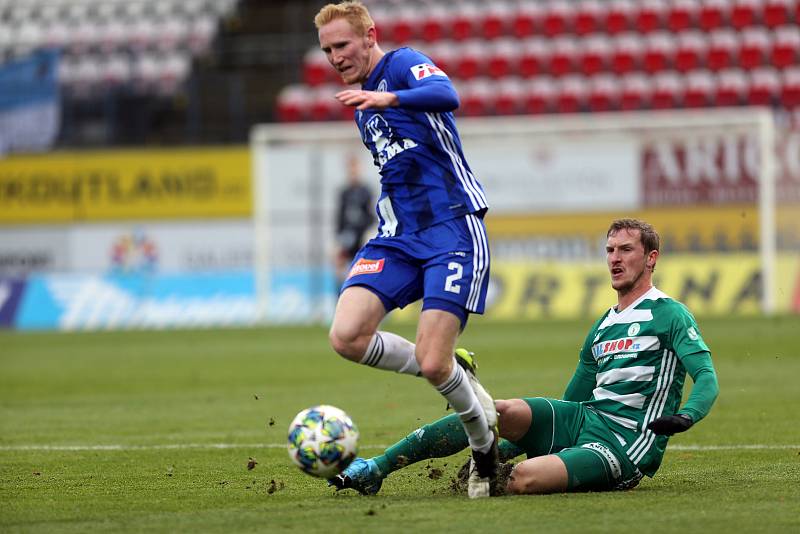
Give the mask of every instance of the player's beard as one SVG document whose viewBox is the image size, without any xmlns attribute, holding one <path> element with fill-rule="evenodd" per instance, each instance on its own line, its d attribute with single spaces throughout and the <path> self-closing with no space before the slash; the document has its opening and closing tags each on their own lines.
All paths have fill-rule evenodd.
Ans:
<svg viewBox="0 0 800 534">
<path fill-rule="evenodd" d="M 622 284 L 615 286 L 612 281 L 612 286 L 617 292 L 621 296 L 626 295 L 633 291 L 638 287 L 639 283 L 646 273 L 647 271 L 646 265 L 642 265 L 640 271 L 629 281 L 622 281 Z"/>
</svg>

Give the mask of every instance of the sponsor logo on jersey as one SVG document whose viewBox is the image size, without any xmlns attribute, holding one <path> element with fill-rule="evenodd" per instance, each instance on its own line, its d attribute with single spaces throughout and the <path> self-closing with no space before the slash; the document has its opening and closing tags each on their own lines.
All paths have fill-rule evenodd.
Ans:
<svg viewBox="0 0 800 534">
<path fill-rule="evenodd" d="M 628 331 L 628 336 L 635 336 L 639 333 L 640 329 L 640 327 L 639 323 L 634 323 L 629 326 Z"/>
<path fill-rule="evenodd" d="M 628 352 L 626 353 L 639 352 L 645 350 L 657 350 L 661 344 L 656 336 L 642 336 L 640 337 L 629 337 L 612 340 L 603 341 L 592 346 L 592 355 L 597 359 L 613 354 Z"/>
<path fill-rule="evenodd" d="M 696 330 L 693 326 L 690 326 L 687 330 L 687 334 L 690 339 L 694 341 L 698 340 L 699 336 L 698 332 Z"/>
<path fill-rule="evenodd" d="M 440 76 L 447 77 L 446 73 L 437 67 L 431 64 L 427 63 L 415 65 L 410 68 L 410 70 L 416 80 L 421 80 L 431 76 Z"/>
<path fill-rule="evenodd" d="M 378 260 L 373 260 L 361 258 L 353 265 L 348 275 L 348 279 L 354 276 L 365 274 L 375 274 L 380 273 L 383 269 L 385 260 L 382 258 Z"/>
<path fill-rule="evenodd" d="M 410 148 L 418 147 L 416 142 L 408 138 L 398 139 L 393 139 L 393 133 L 391 128 L 385 118 L 378 113 L 369 119 L 364 126 L 364 142 L 373 144 L 373 155 L 380 169 L 390 160 L 398 154 Z"/>
</svg>

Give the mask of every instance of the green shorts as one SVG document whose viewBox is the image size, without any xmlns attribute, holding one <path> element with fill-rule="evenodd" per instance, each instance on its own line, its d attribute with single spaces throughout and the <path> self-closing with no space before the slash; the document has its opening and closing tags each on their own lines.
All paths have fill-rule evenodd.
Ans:
<svg viewBox="0 0 800 534">
<path fill-rule="evenodd" d="M 580 403 L 539 397 L 524 399 L 532 410 L 532 424 L 527 433 L 519 440 L 514 443 L 525 451 L 529 458 L 551 454 L 555 454 L 565 463 L 568 474 L 568 491 L 599 491 L 629 489 L 636 486 L 643 475 L 626 456 L 615 436 L 600 415 Z"/>
</svg>

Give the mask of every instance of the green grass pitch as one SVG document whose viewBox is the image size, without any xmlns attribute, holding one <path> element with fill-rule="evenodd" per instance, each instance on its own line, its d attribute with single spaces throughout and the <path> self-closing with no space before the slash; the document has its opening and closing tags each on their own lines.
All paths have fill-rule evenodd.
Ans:
<svg viewBox="0 0 800 534">
<path fill-rule="evenodd" d="M 339 493 L 291 466 L 284 447 L 288 423 L 299 410 L 321 402 L 345 408 L 360 428 L 361 455 L 372 455 L 422 424 L 444 415 L 444 402 L 424 381 L 366 368 L 342 360 L 328 348 L 325 328 L 310 327 L 227 330 L 80 333 L 0 333 L 0 532 L 280 532 L 580 532 L 800 532 L 800 386 L 800 318 L 780 317 L 771 319 L 699 319 L 717 367 L 722 392 L 710 416 L 687 433 L 673 438 L 660 472 L 631 492 L 509 497 L 476 501 L 451 493 L 450 482 L 467 453 L 412 466 L 387 478 L 379 495 L 365 498 L 349 491 Z M 497 398 L 531 395 L 560 396 L 575 366 L 578 348 L 591 321 L 499 325 L 475 318 L 460 343 L 478 352 L 482 381 Z M 409 327 L 396 327 L 404 335 L 414 335 Z"/>
</svg>

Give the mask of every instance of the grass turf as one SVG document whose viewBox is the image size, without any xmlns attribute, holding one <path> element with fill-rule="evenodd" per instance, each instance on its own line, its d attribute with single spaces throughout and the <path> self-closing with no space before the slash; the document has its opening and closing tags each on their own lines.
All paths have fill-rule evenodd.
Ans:
<svg viewBox="0 0 800 534">
<path fill-rule="evenodd" d="M 700 322 L 719 374 L 721 394 L 709 418 L 685 434 L 674 437 L 660 472 L 632 492 L 512 497 L 473 502 L 451 492 L 449 483 L 467 454 L 417 464 L 390 476 L 377 497 L 365 498 L 349 491 L 336 494 L 321 481 L 304 475 L 289 463 L 284 446 L 287 425 L 297 411 L 315 403 L 332 403 L 348 411 L 361 429 L 362 454 L 370 456 L 424 423 L 444 415 L 444 402 L 422 381 L 349 364 L 331 353 L 322 328 L 86 333 L 0 333 L 0 532 L 173 531 L 231 532 L 297 530 L 317 532 L 485 531 L 586 532 L 632 531 L 791 531 L 800 528 L 800 432 L 797 428 L 797 389 L 793 378 L 800 375 L 798 320 L 795 316 L 769 319 L 707 319 Z M 497 325 L 480 319 L 472 321 L 461 341 L 479 354 L 481 380 L 497 398 L 530 395 L 559 396 L 573 371 L 579 346 L 591 321 Z M 402 334 L 414 335 L 408 327 L 396 327 Z M 246 468 L 250 457 L 257 462 L 253 470 Z"/>
</svg>

